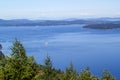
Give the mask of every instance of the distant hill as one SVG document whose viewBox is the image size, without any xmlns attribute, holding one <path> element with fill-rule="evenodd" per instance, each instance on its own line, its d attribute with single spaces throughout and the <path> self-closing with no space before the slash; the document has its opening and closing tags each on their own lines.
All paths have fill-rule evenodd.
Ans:
<svg viewBox="0 0 120 80">
<path fill-rule="evenodd" d="M 120 29 L 120 23 L 114 24 L 116 23 L 106 23 L 104 24 L 92 24 L 84 26 L 83 28 L 96 29 Z"/>
<path fill-rule="evenodd" d="M 6 20 L 0 19 L 0 26 L 48 26 L 63 25 L 68 25 L 81 24 L 85 24 L 88 26 L 84 26 L 84 28 L 99 29 L 106 28 L 106 29 L 110 28 L 110 29 L 114 28 L 118 28 L 118 26 L 120 23 L 120 18 L 92 18 L 94 19 L 90 18 L 88 19 L 72 19 L 58 20 L 32 20 L 24 19 L 20 19 Z"/>
<path fill-rule="evenodd" d="M 46 26 L 59 25 L 65 25 L 78 24 L 84 24 L 87 22 L 84 20 L 71 20 L 73 21 L 69 20 L 27 20 L 23 19 L 15 20 L 2 20 L 1 18 L 0 22 L 0 26 Z"/>
</svg>

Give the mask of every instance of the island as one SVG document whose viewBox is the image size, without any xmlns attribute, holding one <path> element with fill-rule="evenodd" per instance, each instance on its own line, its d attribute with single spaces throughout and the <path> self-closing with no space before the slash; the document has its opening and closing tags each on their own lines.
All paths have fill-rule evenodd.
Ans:
<svg viewBox="0 0 120 80">
<path fill-rule="evenodd" d="M 91 24 L 83 26 L 83 28 L 96 29 L 104 30 L 109 29 L 120 29 L 120 23 L 114 24 L 116 23 L 102 23 L 100 24 Z"/>
</svg>

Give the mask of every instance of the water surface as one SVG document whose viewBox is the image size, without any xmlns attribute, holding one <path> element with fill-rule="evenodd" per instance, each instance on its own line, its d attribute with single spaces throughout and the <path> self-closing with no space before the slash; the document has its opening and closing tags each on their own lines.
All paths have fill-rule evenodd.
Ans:
<svg viewBox="0 0 120 80">
<path fill-rule="evenodd" d="M 83 30 L 82 25 L 72 25 L 70 26 L 47 26 L 41 27 L 43 26 L 29 27 L 23 27 L 25 26 L 17 27 L 0 27 L 0 42 L 3 46 L 3 51 L 6 55 L 10 55 L 10 48 L 15 38 L 19 39 L 23 44 L 24 45 L 28 56 L 34 56 L 37 62 L 43 64 L 44 60 L 45 59 L 47 54 L 52 58 L 53 64 L 54 67 L 59 68 L 63 70 L 68 66 L 70 62 L 73 62 L 74 65 L 77 70 L 79 71 L 84 68 L 88 66 L 90 67 L 91 71 L 92 72 L 97 75 L 101 75 L 103 69 L 105 68 L 112 72 L 119 80 L 120 78 L 120 66 L 119 62 L 120 56 L 120 30 L 98 30 L 84 29 Z"/>
</svg>

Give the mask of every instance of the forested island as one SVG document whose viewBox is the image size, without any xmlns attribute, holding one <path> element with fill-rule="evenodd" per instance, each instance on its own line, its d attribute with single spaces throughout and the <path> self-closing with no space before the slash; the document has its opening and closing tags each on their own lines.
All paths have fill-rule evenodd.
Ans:
<svg viewBox="0 0 120 80">
<path fill-rule="evenodd" d="M 99 18 L 95 19 L 73 19 L 59 20 L 34 20 L 22 19 L 18 19 L 8 20 L 0 19 L 0 27 L 6 27 L 10 26 L 8 27 L 14 26 L 18 27 L 22 26 L 26 27 L 26 26 L 30 27 L 41 26 L 52 26 L 67 25 L 84 25 L 82 24 L 86 25 L 82 27 L 84 28 L 95 29 L 103 30 L 116 29 L 120 29 L 120 19 L 118 18 Z"/>
<path fill-rule="evenodd" d="M 103 70 L 102 76 L 97 76 L 91 73 L 89 68 L 88 67 L 84 69 L 81 71 L 76 71 L 76 70 L 73 65 L 73 63 L 70 63 L 70 67 L 69 65 L 66 69 L 66 71 L 63 71 L 59 69 L 55 69 L 52 64 L 51 58 L 47 55 L 46 59 L 45 60 L 43 65 L 37 63 L 34 58 L 33 56 L 27 56 L 24 47 L 20 41 L 16 40 L 13 42 L 13 46 L 11 47 L 11 51 L 12 51 L 10 55 L 10 56 L 5 55 L 2 51 L 2 45 L 0 45 L 0 80 L 116 80 L 116 79 L 109 71 L 105 70 Z"/>
<path fill-rule="evenodd" d="M 120 29 L 120 22 L 119 24 L 109 23 L 104 23 L 106 24 L 102 23 L 104 24 L 92 24 L 84 26 L 83 28 L 96 29 L 102 30 L 113 29 Z"/>
</svg>

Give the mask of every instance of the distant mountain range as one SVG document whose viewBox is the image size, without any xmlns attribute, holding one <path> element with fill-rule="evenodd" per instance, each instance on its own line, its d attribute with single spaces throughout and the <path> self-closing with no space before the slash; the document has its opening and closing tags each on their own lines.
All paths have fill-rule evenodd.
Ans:
<svg viewBox="0 0 120 80">
<path fill-rule="evenodd" d="M 0 19 L 0 26 L 46 26 L 59 25 L 65 25 L 78 24 L 83 24 L 87 22 L 84 20 L 71 20 L 73 21 L 67 20 L 31 20 L 23 19 L 9 20 L 4 20 Z"/>
<path fill-rule="evenodd" d="M 120 26 L 120 18 L 91 18 L 87 19 L 72 19 L 58 20 L 35 20 L 21 19 L 16 19 L 8 20 L 0 19 L 0 26 L 49 26 L 64 25 L 70 25 L 81 24 L 85 24 L 87 25 L 83 27 L 85 28 L 98 29 L 108 29 L 119 28 Z"/>
</svg>

